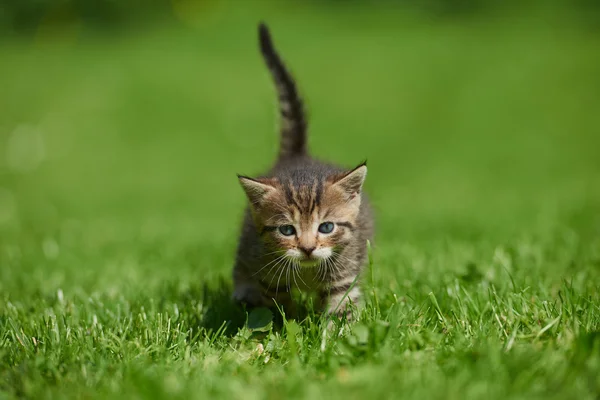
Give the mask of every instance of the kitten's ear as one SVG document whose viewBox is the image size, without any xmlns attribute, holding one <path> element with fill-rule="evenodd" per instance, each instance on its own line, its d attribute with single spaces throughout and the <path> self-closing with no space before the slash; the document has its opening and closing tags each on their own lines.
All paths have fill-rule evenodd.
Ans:
<svg viewBox="0 0 600 400">
<path fill-rule="evenodd" d="M 254 206 L 260 205 L 265 197 L 276 190 L 275 186 L 276 180 L 272 178 L 263 178 L 255 179 L 240 175 L 238 175 L 238 178 L 242 187 L 244 190 L 251 204 Z"/>
<path fill-rule="evenodd" d="M 349 200 L 354 198 L 361 193 L 362 187 L 367 174 L 367 170 L 366 161 L 352 170 L 346 173 L 339 175 L 334 179 L 333 186 L 339 188 L 345 192 L 349 196 Z"/>
</svg>

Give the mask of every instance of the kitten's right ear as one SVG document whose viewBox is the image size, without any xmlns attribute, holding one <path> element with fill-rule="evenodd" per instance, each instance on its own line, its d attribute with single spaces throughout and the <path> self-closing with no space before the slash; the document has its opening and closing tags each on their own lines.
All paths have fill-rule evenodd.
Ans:
<svg viewBox="0 0 600 400">
<path fill-rule="evenodd" d="M 272 178 L 262 178 L 256 179 L 250 178 L 246 176 L 238 175 L 238 178 L 242 187 L 244 190 L 251 204 L 254 206 L 260 205 L 265 197 L 271 193 L 276 192 L 275 183 L 276 185 L 276 180 Z"/>
<path fill-rule="evenodd" d="M 360 194 L 362 190 L 362 186 L 366 177 L 367 171 L 366 161 L 361 164 L 350 171 L 346 173 L 340 175 L 334 178 L 335 179 L 333 183 L 334 186 L 340 188 L 344 192 L 345 192 L 350 200 L 356 198 Z"/>
</svg>

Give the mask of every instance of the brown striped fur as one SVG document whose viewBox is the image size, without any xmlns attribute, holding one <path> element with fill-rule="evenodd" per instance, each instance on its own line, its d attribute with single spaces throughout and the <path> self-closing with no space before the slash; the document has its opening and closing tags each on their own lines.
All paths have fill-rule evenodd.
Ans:
<svg viewBox="0 0 600 400">
<path fill-rule="evenodd" d="M 367 241 L 373 236 L 373 217 L 362 188 L 367 171 L 366 162 L 350 170 L 319 161 L 309 156 L 307 148 L 307 124 L 302 103 L 294 81 L 274 48 L 267 26 L 259 24 L 259 43 L 264 60 L 272 75 L 278 94 L 281 119 L 281 140 L 279 156 L 273 168 L 266 175 L 256 178 L 238 176 L 249 201 L 243 223 L 233 274 L 235 300 L 253 306 L 273 306 L 275 302 L 294 312 L 290 294 L 293 289 L 316 292 L 320 298 L 319 306 L 329 313 L 346 314 L 348 302 L 357 303 L 360 298 L 359 284 L 352 286 L 365 264 L 367 255 Z M 334 227 L 330 233 L 322 225 Z"/>
</svg>

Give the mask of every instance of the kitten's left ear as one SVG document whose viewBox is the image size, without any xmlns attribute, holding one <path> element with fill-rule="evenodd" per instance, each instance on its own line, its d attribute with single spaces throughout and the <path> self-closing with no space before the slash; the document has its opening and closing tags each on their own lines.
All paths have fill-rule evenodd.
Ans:
<svg viewBox="0 0 600 400">
<path fill-rule="evenodd" d="M 254 206 L 260 205 L 265 197 L 272 193 L 276 191 L 275 184 L 276 184 L 276 180 L 272 178 L 263 178 L 255 179 L 240 175 L 238 175 L 238 178 L 242 187 L 244 190 L 251 204 Z"/>
<path fill-rule="evenodd" d="M 361 193 L 362 187 L 367 174 L 367 170 L 366 161 L 352 170 L 340 176 L 337 176 L 332 185 L 341 189 L 352 199 Z"/>
</svg>

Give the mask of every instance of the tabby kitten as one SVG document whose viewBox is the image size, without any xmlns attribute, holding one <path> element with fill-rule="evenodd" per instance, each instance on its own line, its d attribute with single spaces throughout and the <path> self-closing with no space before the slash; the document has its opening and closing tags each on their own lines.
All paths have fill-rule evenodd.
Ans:
<svg viewBox="0 0 600 400">
<path fill-rule="evenodd" d="M 249 206 L 246 211 L 233 272 L 234 300 L 252 306 L 273 306 L 277 303 L 294 315 L 294 307 L 290 290 L 310 291 L 317 294 L 320 311 L 350 316 L 348 304 L 357 302 L 361 296 L 359 286 L 354 284 L 365 263 L 367 255 L 367 242 L 373 235 L 373 221 L 370 208 L 361 190 L 368 170 L 365 162 L 349 170 L 315 160 L 307 152 L 307 124 L 302 102 L 293 79 L 273 46 L 268 28 L 260 23 L 258 32 L 261 52 L 274 81 L 278 94 L 281 119 L 281 141 L 278 159 L 269 173 L 257 178 L 237 175 L 249 201 Z"/>
</svg>

